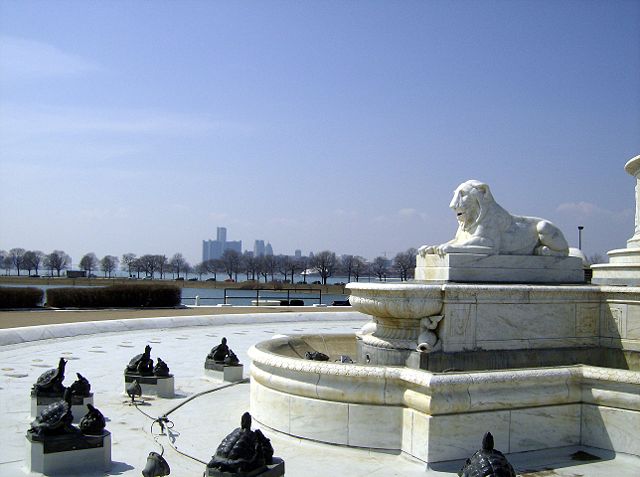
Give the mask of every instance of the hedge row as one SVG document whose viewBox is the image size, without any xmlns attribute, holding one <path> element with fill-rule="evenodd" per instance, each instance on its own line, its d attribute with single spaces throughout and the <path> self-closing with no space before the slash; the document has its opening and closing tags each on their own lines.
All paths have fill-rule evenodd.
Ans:
<svg viewBox="0 0 640 477">
<path fill-rule="evenodd" d="M 168 285 L 114 285 L 106 287 L 89 287 L 83 288 L 73 287 L 55 288 L 47 290 L 47 305 L 56 308 L 110 308 L 133 307 L 148 307 L 153 308 L 178 306 L 181 302 L 181 291 L 179 287 Z"/>
<path fill-rule="evenodd" d="M 10 309 L 13 308 L 34 308 L 40 306 L 43 301 L 44 293 L 42 289 L 31 287 L 0 287 L 0 308 Z"/>
</svg>

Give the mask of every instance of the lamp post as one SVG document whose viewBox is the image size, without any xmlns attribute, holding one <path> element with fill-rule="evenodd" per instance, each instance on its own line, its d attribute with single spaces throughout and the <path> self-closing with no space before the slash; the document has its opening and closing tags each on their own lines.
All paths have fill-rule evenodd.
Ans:
<svg viewBox="0 0 640 477">
<path fill-rule="evenodd" d="M 578 229 L 579 247 L 578 247 L 581 251 L 582 247 L 582 231 L 584 228 L 585 227 L 580 225 L 579 224 Z"/>
</svg>

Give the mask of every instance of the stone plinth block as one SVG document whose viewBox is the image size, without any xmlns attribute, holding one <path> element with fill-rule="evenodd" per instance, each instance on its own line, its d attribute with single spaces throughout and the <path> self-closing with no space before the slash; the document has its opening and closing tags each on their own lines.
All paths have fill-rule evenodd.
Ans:
<svg viewBox="0 0 640 477">
<path fill-rule="evenodd" d="M 94 470 L 99 471 L 108 471 L 111 467 L 111 433 L 105 430 L 101 435 L 92 436 L 80 434 L 49 436 L 42 441 L 33 440 L 31 435 L 27 433 L 27 454 L 26 459 L 27 471 L 48 474 L 66 475 L 70 473 Z"/>
<path fill-rule="evenodd" d="M 235 473 L 229 472 L 224 472 L 217 469 L 206 467 L 205 477 L 279 477 L 285 475 L 285 464 L 282 459 L 274 457 L 272 464 L 268 465 L 264 468 L 259 469 L 249 472 L 239 472 Z"/>
<path fill-rule="evenodd" d="M 125 373 L 125 378 L 124 389 L 126 394 L 126 387 L 136 379 L 141 386 L 143 395 L 153 395 L 164 398 L 171 398 L 175 396 L 174 385 L 174 375 L 164 376 L 142 376 L 134 374 Z"/>
<path fill-rule="evenodd" d="M 243 380 L 243 364 L 233 365 L 228 365 L 216 363 L 212 360 L 206 360 L 204 369 L 206 377 L 227 382 L 237 382 Z"/>
<path fill-rule="evenodd" d="M 85 397 L 77 396 L 73 396 L 72 401 L 72 406 L 71 410 L 73 415 L 73 423 L 75 424 L 79 423 L 82 418 L 88 411 L 87 404 L 93 404 L 93 392 L 89 396 Z M 31 416 L 34 420 L 38 416 L 40 412 L 52 403 L 62 400 L 62 396 L 57 397 L 45 396 L 38 396 L 31 394 Z"/>
<path fill-rule="evenodd" d="M 415 272 L 415 280 L 430 282 L 477 282 L 500 283 L 584 283 L 584 272 L 581 259 L 576 257 L 566 257 L 523 255 L 490 255 L 459 253 L 453 253 L 442 256 L 434 254 L 418 255 Z"/>
</svg>

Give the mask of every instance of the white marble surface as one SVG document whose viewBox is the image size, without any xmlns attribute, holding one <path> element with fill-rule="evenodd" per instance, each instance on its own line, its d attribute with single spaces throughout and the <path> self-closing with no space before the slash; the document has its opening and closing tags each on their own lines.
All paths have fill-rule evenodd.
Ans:
<svg viewBox="0 0 640 477">
<path fill-rule="evenodd" d="M 640 455 L 640 441 L 638 437 L 638 429 L 640 429 L 640 412 L 606 407 L 583 404 L 582 409 L 582 444 L 607 449 L 614 449 L 619 452 Z"/>
<path fill-rule="evenodd" d="M 415 279 L 420 281 L 433 282 L 467 282 L 540 283 L 584 283 L 584 274 L 582 260 L 576 257 L 567 257 L 520 255 L 491 255 L 456 253 L 441 255 L 418 255 L 416 259 Z"/>
<path fill-rule="evenodd" d="M 159 443 L 165 446 L 165 455 L 175 476 L 201 475 L 204 465 L 179 454 L 170 448 L 168 437 L 151 435 L 149 419 L 127 404 L 121 388 L 122 368 L 147 342 L 151 343 L 176 374 L 176 397 L 172 399 L 149 398 L 143 410 L 153 416 L 162 415 L 196 394 L 218 388 L 202 376 L 202 362 L 212 346 L 225 335 L 242 362 L 248 363 L 247 349 L 255 343 L 274 336 L 301 333 L 315 333 L 354 332 L 362 326 L 364 320 L 349 321 L 330 321 L 266 323 L 256 322 L 217 326 L 146 330 L 89 335 L 4 346 L 0 346 L 0 413 L 5 419 L 3 444 L 0 448 L 0 477 L 24 476 L 25 432 L 29 424 L 29 389 L 42 370 L 34 364 L 54 365 L 60 356 L 70 357 L 92 384 L 96 405 L 109 419 L 107 427 L 113 435 L 111 476 L 138 477 L 150 450 L 160 452 Z M 323 444 L 288 436 L 256 424 L 271 440 L 277 455 L 285 460 L 288 476 L 318 477 L 337 475 L 348 477 L 367 477 L 379 475 L 395 477 L 430 477 L 455 476 L 462 463 L 458 461 L 440 466 L 435 470 L 426 469 L 424 464 L 408 456 Z M 249 384 L 241 383 L 201 395 L 170 414 L 174 427 L 172 434 L 179 450 L 207 462 L 223 437 L 238 425 L 240 415 L 249 408 Z M 603 472 L 620 477 L 636 477 L 637 473 L 630 470 L 640 465 L 640 459 L 622 455 L 612 457 L 604 455 L 604 461 L 576 464 L 569 456 L 578 449 L 563 448 L 550 451 L 508 455 L 518 471 L 552 468 L 558 477 L 573 477 L 578 473 L 586 477 L 602 477 Z M 66 474 L 65 477 L 97 477 L 105 474 L 84 472 Z M 601 453 L 596 449 L 585 449 L 593 453 Z M 480 446 L 480 435 L 474 451 Z"/>
<path fill-rule="evenodd" d="M 49 453 L 44 453 L 44 446 L 42 442 L 32 442 L 25 438 L 26 444 L 26 450 L 25 465 L 28 472 L 33 473 L 51 475 L 68 475 L 75 472 L 79 472 L 96 471 L 102 473 L 109 470 L 112 464 L 111 453 L 112 444 L 111 439 L 111 434 L 107 433 L 104 437 L 102 447 L 72 451 Z"/>
<path fill-rule="evenodd" d="M 572 404 L 564 406 L 551 406 L 536 408 L 512 410 L 510 415 L 509 452 L 518 452 L 580 444 L 581 427 L 581 404 Z"/>
</svg>

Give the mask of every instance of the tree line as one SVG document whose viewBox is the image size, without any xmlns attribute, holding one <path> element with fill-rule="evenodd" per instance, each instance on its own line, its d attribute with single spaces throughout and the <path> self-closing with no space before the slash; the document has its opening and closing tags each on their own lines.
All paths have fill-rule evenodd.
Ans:
<svg viewBox="0 0 640 477">
<path fill-rule="evenodd" d="M 219 274 L 230 280 L 238 281 L 238 277 L 242 275 L 248 280 L 269 282 L 279 280 L 290 283 L 300 282 L 307 283 L 307 275 L 314 271 L 319 275 L 321 284 L 327 284 L 327 280 L 333 276 L 344 276 L 349 281 L 358 281 L 364 277 L 374 277 L 380 281 L 393 277 L 398 277 L 403 281 L 408 280 L 415 266 L 416 248 L 411 248 L 398 254 L 392 259 L 380 256 L 371 261 L 356 255 L 346 255 L 338 256 L 333 252 L 326 250 L 307 256 L 297 257 L 282 255 L 267 255 L 255 257 L 251 252 L 239 253 L 233 250 L 226 250 L 221 258 L 201 262 L 192 266 L 181 253 L 176 253 L 170 258 L 163 254 L 146 254 L 141 256 L 131 253 L 124 253 L 121 258 L 111 255 L 106 255 L 100 259 L 92 252 L 85 254 L 79 262 L 79 267 L 90 277 L 95 276 L 93 272 L 102 272 L 105 278 L 110 278 L 119 268 L 133 278 L 164 278 L 170 273 L 173 278 L 184 279 L 193 274 L 202 279 L 203 275 L 213 275 L 213 279 L 217 280 Z M 41 269 L 49 270 L 50 275 L 61 276 L 61 272 L 71 267 L 71 259 L 64 251 L 56 250 L 48 254 L 35 250 L 26 250 L 22 248 L 14 248 L 6 252 L 0 250 L 0 264 L 8 275 L 14 269 L 19 276 L 23 272 L 30 276 L 39 275 Z M 296 274 L 301 274 L 302 278 L 296 281 Z"/>
</svg>

